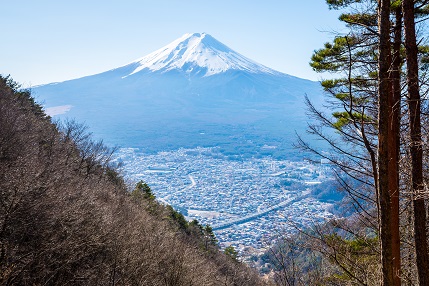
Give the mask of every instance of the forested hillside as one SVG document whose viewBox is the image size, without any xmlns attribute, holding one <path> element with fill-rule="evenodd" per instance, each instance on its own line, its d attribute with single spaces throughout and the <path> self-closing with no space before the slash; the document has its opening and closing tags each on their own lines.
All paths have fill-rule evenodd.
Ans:
<svg viewBox="0 0 429 286">
<path fill-rule="evenodd" d="M 156 202 L 148 186 L 141 181 L 133 190 L 129 190 L 111 161 L 114 150 L 92 140 L 82 125 L 72 122 L 60 126 L 53 123 L 27 91 L 20 90 L 18 85 L 7 77 L 0 77 L 0 285 L 265 285 L 258 275 L 236 260 L 234 255 L 226 255 L 218 249 L 210 228 L 201 226 L 196 221 L 189 223 L 177 212 Z"/>
</svg>

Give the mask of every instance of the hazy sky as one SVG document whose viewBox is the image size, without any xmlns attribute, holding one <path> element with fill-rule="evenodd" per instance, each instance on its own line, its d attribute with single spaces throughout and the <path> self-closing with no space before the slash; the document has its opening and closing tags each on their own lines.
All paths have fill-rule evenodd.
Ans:
<svg viewBox="0 0 429 286">
<path fill-rule="evenodd" d="M 214 1 L 196 0 L 116 0 L 69 0 L 0 0 L 2 13 L 0 19 L 1 34 L 0 49 L 0 74 L 11 76 L 26 87 L 80 77 L 105 71 L 128 63 L 160 48 L 187 33 L 206 32 L 236 51 L 255 61 L 282 72 L 304 78 L 315 80 L 320 79 L 320 75 L 312 71 L 308 64 L 311 54 L 332 38 L 332 31 L 343 27 L 338 20 L 338 11 L 330 11 L 323 0 L 218 0 Z"/>
</svg>

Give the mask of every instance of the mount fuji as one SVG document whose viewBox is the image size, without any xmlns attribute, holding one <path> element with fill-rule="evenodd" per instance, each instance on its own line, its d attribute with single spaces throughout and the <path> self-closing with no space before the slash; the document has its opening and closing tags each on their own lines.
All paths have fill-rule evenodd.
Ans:
<svg viewBox="0 0 429 286">
<path fill-rule="evenodd" d="M 220 146 L 230 153 L 249 153 L 253 154 L 283 152 L 290 149 L 290 145 L 294 140 L 295 130 L 304 130 L 306 125 L 304 95 L 307 94 L 313 101 L 320 102 L 322 92 L 317 82 L 302 79 L 279 72 L 257 63 L 234 51 L 206 33 L 185 34 L 185 35 L 166 46 L 148 55 L 126 65 L 98 74 L 67 81 L 35 87 L 32 91 L 38 101 L 44 105 L 48 114 L 61 119 L 73 118 L 86 123 L 97 138 L 103 138 L 106 143 L 119 145 L 125 147 L 139 147 L 151 152 L 184 147 L 207 146 Z"/>
<path fill-rule="evenodd" d="M 162 73 L 174 70 L 180 70 L 188 74 L 198 74 L 204 76 L 209 76 L 225 72 L 229 70 L 237 70 L 246 71 L 252 73 L 266 73 L 276 75 L 280 73 L 256 63 L 245 57 L 235 52 L 209 35 L 204 33 L 196 33 L 194 34 L 186 34 L 168 45 L 134 62 L 137 66 L 135 70 L 130 75 L 146 69 L 153 72 L 157 71 Z"/>
</svg>

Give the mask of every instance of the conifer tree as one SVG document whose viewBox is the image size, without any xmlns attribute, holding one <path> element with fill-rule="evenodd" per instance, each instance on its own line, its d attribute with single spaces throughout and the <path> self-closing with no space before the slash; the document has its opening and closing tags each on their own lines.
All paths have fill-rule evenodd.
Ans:
<svg viewBox="0 0 429 286">
<path fill-rule="evenodd" d="M 333 115 L 337 120 L 333 125 L 342 136 L 349 136 L 353 144 L 358 145 L 367 152 L 371 162 L 371 172 L 375 197 L 378 212 L 378 216 L 382 267 L 386 285 L 400 285 L 399 205 L 399 150 L 400 102 L 401 98 L 400 87 L 401 80 L 400 73 L 401 60 L 400 53 L 402 33 L 402 17 L 400 3 L 385 1 L 342 1 L 326 0 L 327 4 L 334 9 L 353 7 L 352 13 L 344 13 L 340 16 L 340 20 L 346 23 L 350 29 L 350 34 L 345 36 L 346 44 L 338 45 L 340 37 L 335 38 L 333 46 L 325 45 L 325 49 L 317 51 L 313 56 L 311 64 L 316 71 L 345 71 L 348 76 L 340 80 L 332 80 L 321 82 L 325 89 L 330 91 L 337 89 L 333 94 L 337 100 L 342 101 L 345 112 L 334 111 Z M 353 157 L 357 162 L 356 154 L 343 152 L 348 158 Z M 393 13 L 395 26 L 391 27 L 390 17 Z M 354 127 L 359 133 L 353 133 L 352 129 L 346 129 L 347 125 Z M 394 28 L 394 42 L 393 46 L 390 31 Z M 338 65 L 338 59 L 342 60 L 342 64 Z M 331 60 L 334 53 L 336 61 Z M 363 67 L 367 68 L 367 72 L 363 72 Z M 362 109 L 356 112 L 358 106 Z M 373 109 L 378 106 L 378 111 Z M 361 6 L 362 10 L 356 9 Z"/>
<path fill-rule="evenodd" d="M 427 240 L 426 217 L 426 210 L 423 195 L 424 191 L 423 172 L 423 146 L 421 130 L 421 101 L 419 89 L 418 62 L 418 50 L 415 29 L 415 9 L 413 0 L 402 0 L 402 6 L 404 17 L 405 47 L 407 66 L 407 83 L 408 97 L 407 99 L 409 114 L 410 152 L 411 156 L 411 180 L 413 197 L 414 219 L 414 230 L 418 275 L 420 285 L 429 286 L 429 262 Z"/>
<path fill-rule="evenodd" d="M 389 180 L 395 180 L 395 177 L 391 177 L 389 171 L 389 147 L 388 143 L 389 135 L 389 98 L 393 96 L 392 83 L 390 76 L 391 61 L 390 18 L 390 0 L 378 0 L 378 7 L 379 52 L 378 59 L 378 106 L 379 110 L 378 125 L 378 165 L 379 179 L 378 183 L 380 212 L 380 232 L 381 250 L 382 276 L 383 286 L 394 285 L 393 253 L 392 250 L 392 217 L 389 184 Z"/>
</svg>

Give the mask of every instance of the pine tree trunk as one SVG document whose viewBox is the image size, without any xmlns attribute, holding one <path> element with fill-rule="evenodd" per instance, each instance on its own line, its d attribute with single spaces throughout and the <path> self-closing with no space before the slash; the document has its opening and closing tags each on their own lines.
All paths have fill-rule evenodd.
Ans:
<svg viewBox="0 0 429 286">
<path fill-rule="evenodd" d="M 429 286 L 429 264 L 426 229 L 426 212 L 424 200 L 422 196 L 423 188 L 423 156 L 421 130 L 421 121 L 420 117 L 421 113 L 420 99 L 418 77 L 418 55 L 415 31 L 414 12 L 414 0 L 403 0 L 403 7 L 407 69 L 408 100 L 410 133 L 410 149 L 412 165 L 411 176 L 412 189 L 414 197 L 413 199 L 414 217 L 414 232 L 416 252 L 417 267 L 419 280 L 419 285 L 425 286 Z"/>
<path fill-rule="evenodd" d="M 379 45 L 379 57 L 378 61 L 379 75 L 378 98 L 379 118 L 378 125 L 379 129 L 378 140 L 378 152 L 379 158 L 378 163 L 379 181 L 379 185 L 380 229 L 381 251 L 382 273 L 382 284 L 386 286 L 394 285 L 394 273 L 392 259 L 391 207 L 389 188 L 389 156 L 388 147 L 389 123 L 389 99 L 392 95 L 392 82 L 390 78 L 389 70 L 391 66 L 390 27 L 390 0 L 378 0 L 378 21 L 380 38 Z"/>
<path fill-rule="evenodd" d="M 392 254 L 394 278 L 394 286 L 401 286 L 400 272 L 401 273 L 400 241 L 399 222 L 399 174 L 400 130 L 401 91 L 400 73 L 401 59 L 400 51 L 402 42 L 402 11 L 400 6 L 395 11 L 395 16 L 394 39 L 393 49 L 392 70 L 390 74 L 392 81 L 392 96 L 389 97 L 389 104 L 390 114 L 388 146 L 389 158 L 389 185 L 391 208 L 391 222 L 392 244 Z"/>
</svg>

